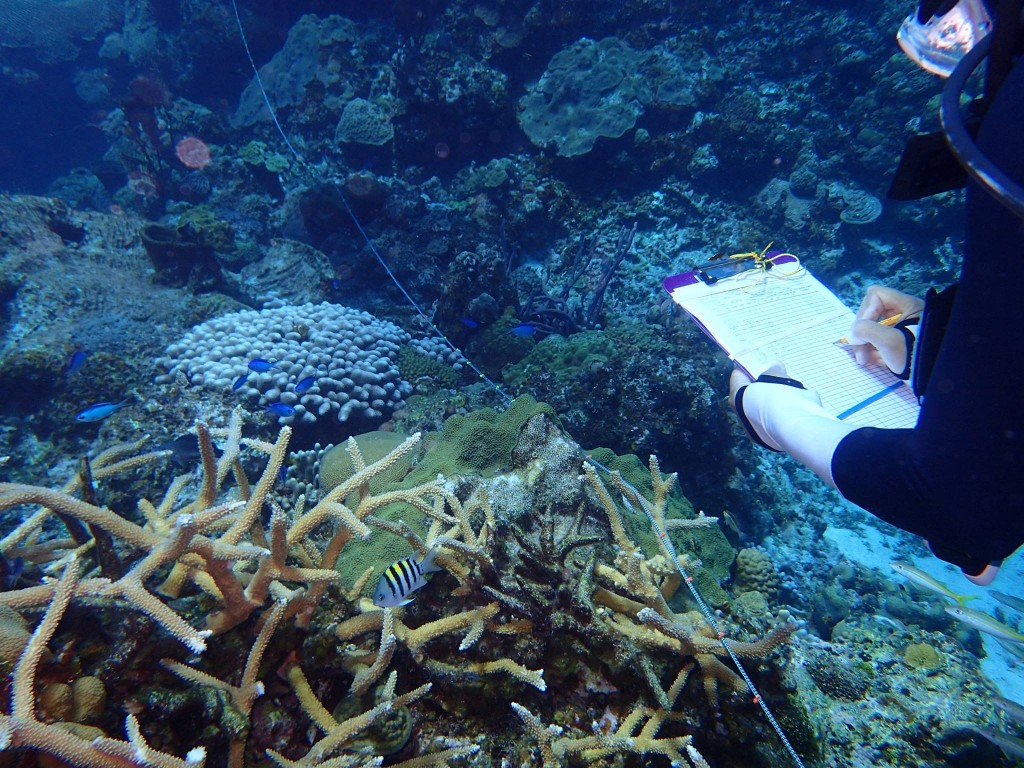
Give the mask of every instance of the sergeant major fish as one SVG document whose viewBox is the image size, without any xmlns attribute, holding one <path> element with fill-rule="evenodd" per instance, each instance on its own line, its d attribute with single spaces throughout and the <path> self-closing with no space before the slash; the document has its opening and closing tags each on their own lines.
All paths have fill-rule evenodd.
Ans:
<svg viewBox="0 0 1024 768">
<path fill-rule="evenodd" d="M 428 574 L 444 570 L 434 563 L 435 549 L 431 548 L 421 561 L 412 556 L 400 559 L 387 568 L 382 575 L 375 590 L 373 601 L 378 607 L 395 607 L 407 605 L 412 601 L 411 593 L 426 585 Z"/>
</svg>

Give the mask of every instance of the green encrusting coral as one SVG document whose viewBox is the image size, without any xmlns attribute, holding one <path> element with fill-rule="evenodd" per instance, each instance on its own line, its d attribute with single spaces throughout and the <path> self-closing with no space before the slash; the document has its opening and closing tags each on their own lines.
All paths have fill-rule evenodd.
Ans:
<svg viewBox="0 0 1024 768">
<path fill-rule="evenodd" d="M 557 417 L 553 409 L 545 403 L 539 403 L 527 394 L 515 399 L 503 413 L 488 407 L 465 415 L 457 414 L 447 418 L 440 433 L 427 438 L 427 451 L 407 479 L 412 484 L 428 481 L 441 474 L 447 477 L 473 475 L 488 477 L 511 467 L 513 449 L 524 426 L 536 413 L 544 413 L 557 423 Z"/>
<path fill-rule="evenodd" d="M 424 378 L 433 380 L 440 386 L 446 388 L 456 387 L 460 382 L 460 374 L 447 364 L 420 352 L 409 346 L 402 346 L 398 353 L 397 359 L 402 378 L 414 384 Z"/>
<path fill-rule="evenodd" d="M 550 335 L 542 340 L 519 362 L 506 368 L 502 376 L 508 384 L 518 387 L 529 385 L 532 372 L 542 371 L 551 374 L 560 382 L 567 383 L 577 379 L 582 375 L 590 373 L 597 367 L 606 366 L 617 354 L 616 345 L 608 333 L 601 331 L 585 331 L 568 336 Z"/>
<path fill-rule="evenodd" d="M 241 147 L 239 151 L 239 158 L 247 164 L 275 174 L 283 172 L 290 167 L 290 160 L 285 156 L 272 150 L 263 142 L 254 140 Z"/>
</svg>

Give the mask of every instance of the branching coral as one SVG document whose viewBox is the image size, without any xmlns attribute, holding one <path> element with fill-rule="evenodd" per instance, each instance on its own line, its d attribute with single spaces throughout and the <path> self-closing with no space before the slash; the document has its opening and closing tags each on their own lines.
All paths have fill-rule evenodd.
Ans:
<svg viewBox="0 0 1024 768">
<path fill-rule="evenodd" d="M 282 429 L 273 443 L 243 437 L 240 413 L 234 413 L 226 429 L 212 430 L 199 423 L 195 431 L 201 459 L 201 477 L 192 500 L 184 500 L 191 483 L 186 477 L 174 480 L 159 502 L 140 501 L 143 526 L 75 494 L 84 490 L 80 479 L 59 490 L 0 482 L 0 512 L 30 505 L 40 506 L 4 543 L 7 553 L 36 551 L 65 563 L 65 574 L 58 582 L 0 593 L 0 604 L 20 609 L 49 603 L 48 612 L 22 651 L 12 683 L 12 713 L 0 716 L 0 745 L 33 747 L 81 766 L 179 766 L 202 761 L 203 753 L 193 751 L 185 761 L 147 747 L 134 714 L 128 718 L 128 742 L 102 737 L 90 741 L 35 717 L 34 676 L 45 648 L 72 599 L 101 607 L 130 606 L 144 613 L 195 654 L 205 652 L 211 634 L 225 634 L 257 613 L 263 622 L 236 685 L 197 666 L 166 658 L 163 665 L 175 675 L 224 694 L 241 726 L 229 733 L 228 765 L 239 767 L 244 764 L 248 726 L 255 701 L 265 690 L 258 678 L 260 663 L 281 620 L 294 617 L 297 626 L 305 626 L 331 584 L 341 580 L 333 565 L 344 547 L 369 532 L 364 520 L 381 507 L 395 503 L 454 524 L 445 528 L 443 540 L 451 544 L 469 524 L 456 518 L 463 508 L 455 501 L 456 516 L 443 511 L 451 496 L 439 482 L 373 495 L 367 491 L 369 481 L 416 447 L 416 434 L 383 459 L 367 465 L 352 443 L 354 474 L 307 511 L 300 504 L 294 521 L 275 509 L 265 530 L 262 520 L 289 442 L 290 428 Z M 34 541 L 50 516 L 109 533 L 119 544 L 122 555 L 136 558 L 121 578 L 79 577 L 81 558 L 78 554 L 62 555 L 60 548 L 23 545 Z M 107 452 L 93 461 L 92 479 L 108 477 L 159 458 L 161 454 L 128 455 L 138 444 Z M 389 617 L 381 627 L 381 644 L 374 661 L 357 674 L 352 690 L 365 690 L 387 672 L 395 640 Z M 191 584 L 216 605 L 207 613 L 205 629 L 197 629 L 158 595 L 173 598 L 194 593 Z M 333 729 L 314 753 L 318 761 L 345 750 L 355 728 Z M 427 690 L 427 685 L 383 703 L 360 716 L 364 726 L 387 713 L 394 702 L 410 703 Z M 247 449 L 268 457 L 262 474 L 252 483 L 243 468 L 242 452 Z M 444 621 L 479 637 L 487 611 Z M 484 531 L 451 550 L 483 557 Z M 474 750 L 454 745 L 439 753 L 433 765 Z M 415 647 L 427 641 L 433 630 L 422 630 L 410 639 Z M 352 508 L 345 503 L 352 493 L 357 501 Z M 226 480 L 233 475 L 235 486 L 229 491 Z M 218 459 L 213 440 L 222 441 Z"/>
<path fill-rule="evenodd" d="M 161 667 L 145 672 L 163 693 L 161 708 L 178 701 L 203 702 L 202 723 L 220 735 L 205 744 L 234 768 L 267 755 L 281 767 L 378 765 L 385 750 L 375 733 L 393 733 L 410 751 L 394 759 L 399 767 L 440 766 L 477 752 L 478 745 L 436 733 L 430 745 L 412 739 L 414 715 L 428 689 L 449 718 L 469 700 L 468 688 L 491 700 L 524 689 L 547 703 L 514 709 L 539 743 L 545 765 L 600 764 L 617 755 L 661 754 L 678 764 L 704 765 L 677 723 L 690 719 L 673 709 L 692 670 L 700 668 L 709 699 L 715 704 L 719 687 L 739 689 L 739 678 L 719 657 L 723 643 L 694 615 L 671 607 L 681 578 L 663 553 L 647 556 L 630 537 L 625 518 L 643 506 L 662 528 L 710 525 L 713 519 L 673 520 L 666 512 L 674 475 L 663 476 L 652 460 L 652 502 L 614 473 L 609 482 L 626 507 L 620 507 L 593 470 L 585 470 L 586 484 L 576 481 L 519 486 L 537 501 L 516 521 L 490 504 L 487 483 L 478 480 L 372 483 L 413 453 L 420 436 L 408 438 L 377 462 L 366 463 L 355 441 L 348 441 L 352 472 L 308 509 L 301 498 L 289 515 L 274 502 L 274 483 L 288 451 L 290 429 L 284 427 L 272 441 L 243 436 L 241 416 L 235 412 L 224 429 L 195 425 L 201 465 L 195 477 L 176 477 L 162 493 L 139 503 L 136 518 L 96 504 L 91 482 L 160 458 L 122 447 L 92 461 L 93 475 L 58 489 L 0 483 L 0 512 L 28 506 L 27 523 L 2 543 L 5 553 L 44 559 L 65 571 L 60 580 L 0 593 L 0 605 L 20 610 L 51 604 L 32 636 L 20 629 L 10 715 L 0 715 L 0 744 L 35 748 L 80 766 L 186 766 L 203 758 L 197 751 L 182 759 L 148 746 L 134 713 L 127 721 L 128 740 L 74 736 L 36 712 L 35 674 L 43 654 L 68 606 L 81 611 L 134 609 L 164 631 Z M 408 607 L 380 610 L 360 596 L 375 571 L 360 560 L 369 536 L 398 538 L 420 558 L 430 550 L 445 572 Z M 586 731 L 591 705 L 574 697 L 608 673 L 631 692 L 632 707 L 604 731 Z M 56 517 L 89 533 L 107 532 L 124 573 L 116 577 L 96 575 L 89 552 L 98 544 L 45 540 L 42 524 Z M 729 643 L 737 657 L 765 658 L 790 635 L 788 624 L 755 641 Z M 282 709 L 293 732 L 282 742 L 265 732 Z M 112 703 L 142 715 L 148 709 L 112 686 Z M 109 669 L 147 666 L 112 649 Z M 174 658 L 172 637 L 200 659 Z M 523 440 L 552 439 L 548 430 L 526 430 Z M 265 463 L 257 478 L 246 473 L 254 455 Z M 667 666 L 677 671 L 667 690 L 659 682 Z M 278 668 L 288 687 L 266 674 L 267 667 Z M 397 668 L 411 689 L 397 692 Z M 530 460 L 533 473 L 547 472 L 543 462 Z M 70 627 L 62 626 L 63 642 L 75 642 Z M 542 722 L 554 718 L 564 729 L 557 732 Z M 336 568 L 352 553 L 344 578 Z M 222 665 L 223 658 L 238 658 L 240 667 Z M 540 487 L 560 489 L 548 499 Z M 96 674 L 95 664 L 74 674 Z M 581 671 L 579 652 L 590 654 Z"/>
<path fill-rule="evenodd" d="M 638 546 L 628 538 L 621 520 L 621 513 L 594 469 L 587 464 L 584 475 L 610 520 L 619 550 L 615 567 L 600 564 L 595 571 L 600 583 L 594 594 L 594 601 L 610 609 L 612 614 L 605 619 L 610 629 L 641 649 L 667 649 L 681 655 L 694 657 L 701 670 L 704 688 L 711 706 L 718 706 L 718 691 L 721 684 L 734 691 L 742 691 L 747 688 L 742 678 L 717 658 L 727 654 L 722 637 L 717 636 L 698 611 L 676 614 L 668 604 L 681 583 L 678 571 L 668 565 L 669 550 L 645 559 Z M 676 521 L 666 520 L 667 496 L 676 475 L 662 476 L 656 459 L 651 457 L 650 468 L 655 498 L 652 502 L 644 498 L 617 473 L 610 473 L 611 482 L 622 494 L 625 503 L 629 499 L 649 512 L 662 532 Z M 733 655 L 743 658 L 766 658 L 798 628 L 783 614 L 779 623 L 765 638 L 752 642 L 727 641 Z M 712 524 L 716 520 L 702 515 L 691 521 L 678 521 L 683 526 Z"/>
<path fill-rule="evenodd" d="M 79 564 L 77 558 L 72 558 L 54 589 L 50 604 L 16 665 L 13 676 L 11 710 L 10 715 L 0 715 L 0 749 L 25 746 L 53 755 L 72 764 L 100 768 L 122 768 L 126 765 L 159 768 L 182 768 L 203 766 L 206 755 L 205 748 L 196 747 L 182 759 L 150 748 L 141 733 L 138 721 L 134 715 L 128 715 L 126 722 L 128 742 L 105 737 L 90 739 L 80 737 L 57 724 L 44 723 L 37 719 L 34 693 L 37 668 L 49 642 L 75 594 L 79 581 Z"/>
</svg>

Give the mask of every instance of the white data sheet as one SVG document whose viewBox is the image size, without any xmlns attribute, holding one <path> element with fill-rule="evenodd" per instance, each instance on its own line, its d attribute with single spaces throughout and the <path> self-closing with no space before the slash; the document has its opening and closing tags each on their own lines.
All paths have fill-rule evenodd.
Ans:
<svg viewBox="0 0 1024 768">
<path fill-rule="evenodd" d="M 859 365 L 849 350 L 834 343 L 849 332 L 855 314 L 791 255 L 774 256 L 771 270 L 751 270 L 708 285 L 692 272 L 675 275 L 663 281 L 667 291 L 752 379 L 758 376 L 774 362 L 783 362 L 788 375 L 819 393 L 823 406 L 837 417 L 858 425 L 892 428 L 914 427 L 920 407 L 910 388 L 884 367 Z"/>
</svg>

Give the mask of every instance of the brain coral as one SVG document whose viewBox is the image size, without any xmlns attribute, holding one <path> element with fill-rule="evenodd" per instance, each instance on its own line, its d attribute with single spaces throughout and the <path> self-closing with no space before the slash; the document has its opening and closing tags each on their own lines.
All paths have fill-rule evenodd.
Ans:
<svg viewBox="0 0 1024 768">
<path fill-rule="evenodd" d="M 738 593 L 754 591 L 759 592 L 770 600 L 775 599 L 779 593 L 780 585 L 779 577 L 774 565 L 767 554 L 762 550 L 750 548 L 746 548 L 738 551 L 734 565 L 734 586 Z"/>
<path fill-rule="evenodd" d="M 354 98 L 345 105 L 336 128 L 335 140 L 339 142 L 352 142 L 378 146 L 388 143 L 394 136 L 394 128 L 389 115 L 377 104 L 362 98 Z"/>
<path fill-rule="evenodd" d="M 618 39 L 611 37 L 596 41 L 583 38 L 554 55 L 541 78 L 520 101 L 519 123 L 533 143 L 539 146 L 555 145 L 559 156 L 570 157 L 585 154 L 591 150 L 599 137 L 617 138 L 633 127 L 645 104 L 651 100 L 651 94 L 639 71 L 645 56 Z"/>
<path fill-rule="evenodd" d="M 400 327 L 361 311 L 326 302 L 230 313 L 198 325 L 166 349 L 166 356 L 157 361 L 168 373 L 157 381 L 169 381 L 177 374 L 184 374 L 192 384 L 230 391 L 240 377 L 246 376 L 237 394 L 263 406 L 281 402 L 295 408 L 294 414 L 281 417 L 281 423 L 308 422 L 330 415 L 343 422 L 353 415 L 379 419 L 396 408 L 411 391 L 410 385 L 399 376 L 396 353 L 411 337 Z M 262 373 L 248 370 L 248 361 L 259 358 L 272 362 L 277 366 Z M 316 380 L 305 392 L 295 393 L 295 385 L 310 375 Z"/>
</svg>

